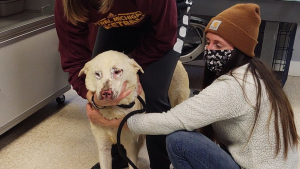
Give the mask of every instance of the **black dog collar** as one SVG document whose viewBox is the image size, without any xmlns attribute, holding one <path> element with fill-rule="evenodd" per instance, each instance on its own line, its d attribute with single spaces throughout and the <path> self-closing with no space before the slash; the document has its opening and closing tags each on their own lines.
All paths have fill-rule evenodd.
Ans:
<svg viewBox="0 0 300 169">
<path fill-rule="evenodd" d="M 133 102 L 128 105 L 123 104 L 119 105 L 117 105 L 118 107 L 125 108 L 132 108 L 135 104 L 134 100 Z"/>
<path fill-rule="evenodd" d="M 118 107 L 125 108 L 132 108 L 135 104 L 134 100 L 133 102 L 129 103 L 131 104 L 125 105 L 126 104 L 117 105 Z M 94 94 L 91 99 L 92 103 L 93 106 L 97 109 L 105 109 L 106 107 L 107 106 L 101 107 L 97 106 L 94 101 Z"/>
</svg>

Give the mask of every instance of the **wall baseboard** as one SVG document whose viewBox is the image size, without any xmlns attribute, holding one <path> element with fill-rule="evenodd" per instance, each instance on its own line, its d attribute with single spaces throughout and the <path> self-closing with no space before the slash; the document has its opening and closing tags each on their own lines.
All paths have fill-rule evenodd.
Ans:
<svg viewBox="0 0 300 169">
<path fill-rule="evenodd" d="M 290 64 L 289 71 L 288 75 L 293 76 L 300 76 L 300 61 L 291 61 Z"/>
</svg>

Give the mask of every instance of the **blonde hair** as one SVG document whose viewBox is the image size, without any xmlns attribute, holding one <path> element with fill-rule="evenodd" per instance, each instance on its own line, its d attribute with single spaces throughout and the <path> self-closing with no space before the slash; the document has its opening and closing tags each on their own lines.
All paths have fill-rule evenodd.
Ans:
<svg viewBox="0 0 300 169">
<path fill-rule="evenodd" d="M 63 5 L 64 13 L 66 17 L 72 24 L 77 25 L 78 22 L 85 22 L 89 20 L 88 18 L 89 14 L 89 10 L 83 6 L 82 0 L 63 0 Z M 99 13 L 101 13 L 103 14 L 108 12 L 112 7 L 114 3 L 114 0 L 99 0 Z"/>
</svg>

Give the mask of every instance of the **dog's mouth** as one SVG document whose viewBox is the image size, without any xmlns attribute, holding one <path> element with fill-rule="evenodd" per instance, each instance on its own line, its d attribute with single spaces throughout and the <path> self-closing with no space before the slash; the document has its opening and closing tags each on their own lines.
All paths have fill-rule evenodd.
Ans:
<svg viewBox="0 0 300 169">
<path fill-rule="evenodd" d="M 99 100 L 114 100 L 116 98 L 117 92 L 113 92 L 111 88 L 107 90 L 101 90 L 100 92 L 100 96 Z"/>
</svg>

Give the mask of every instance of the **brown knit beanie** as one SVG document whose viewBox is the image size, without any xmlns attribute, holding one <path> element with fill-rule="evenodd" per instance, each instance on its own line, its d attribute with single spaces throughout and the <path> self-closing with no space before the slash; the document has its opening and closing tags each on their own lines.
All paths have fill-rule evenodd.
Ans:
<svg viewBox="0 0 300 169">
<path fill-rule="evenodd" d="M 248 3 L 242 4 L 237 4 L 227 9 L 220 13 L 216 16 L 211 19 L 205 30 L 205 34 L 209 32 L 220 36 L 245 54 L 251 57 L 255 57 L 254 51 L 255 47 L 258 42 L 257 41 L 259 30 L 259 26 L 261 22 L 260 13 L 260 7 L 256 4 Z"/>
</svg>

